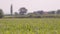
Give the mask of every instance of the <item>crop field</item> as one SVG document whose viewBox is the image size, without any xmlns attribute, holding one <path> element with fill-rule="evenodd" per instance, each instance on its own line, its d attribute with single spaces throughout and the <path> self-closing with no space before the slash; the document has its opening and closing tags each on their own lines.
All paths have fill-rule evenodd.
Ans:
<svg viewBox="0 0 60 34">
<path fill-rule="evenodd" d="M 12 18 L 10 19 L 0 19 L 0 34 L 60 34 L 60 18 Z"/>
</svg>

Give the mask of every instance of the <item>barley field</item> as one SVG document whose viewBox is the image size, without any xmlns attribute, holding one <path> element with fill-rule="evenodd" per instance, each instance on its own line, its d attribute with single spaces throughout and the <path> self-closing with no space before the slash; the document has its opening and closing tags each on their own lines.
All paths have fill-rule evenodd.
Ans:
<svg viewBox="0 0 60 34">
<path fill-rule="evenodd" d="M 60 18 L 12 18 L 10 19 L 0 19 L 0 34 L 60 34 Z"/>
</svg>

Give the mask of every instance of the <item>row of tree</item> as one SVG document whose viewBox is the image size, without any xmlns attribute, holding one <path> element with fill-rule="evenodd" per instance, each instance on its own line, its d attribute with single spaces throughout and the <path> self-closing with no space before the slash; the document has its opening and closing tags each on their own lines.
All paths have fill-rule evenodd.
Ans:
<svg viewBox="0 0 60 34">
<path fill-rule="evenodd" d="M 50 11 L 46 12 L 42 10 L 34 11 L 33 13 L 37 14 L 41 14 L 41 15 L 46 13 L 49 14 L 60 14 L 60 9 L 56 11 Z M 25 15 L 27 12 L 29 10 L 24 7 L 20 8 L 19 10 L 19 15 Z M 16 16 L 18 13 L 16 12 L 15 13 Z"/>
<path fill-rule="evenodd" d="M 38 16 L 44 15 L 55 14 L 60 14 L 60 9 L 56 11 L 50 11 L 46 12 L 42 10 L 35 11 L 32 13 L 30 13 L 26 14 L 28 10 L 29 9 L 27 9 L 24 7 L 23 7 L 19 9 L 19 13 L 17 12 L 15 12 L 14 16 L 15 14 L 15 18 L 17 16 L 21 16 L 19 17 L 24 16 L 22 17 L 26 16 L 24 17 L 29 16 L 30 17 L 35 15 L 35 17 Z M 0 9 L 0 17 L 1 19 L 4 15 L 3 11 L 4 10 Z M 11 14 L 12 14 L 12 13 L 11 12 Z"/>
<path fill-rule="evenodd" d="M 43 15 L 44 16 L 44 15 L 49 15 L 49 16 L 53 15 L 54 16 L 54 15 L 59 15 L 60 14 L 60 9 L 56 11 L 48 11 L 48 12 L 42 10 L 34 11 L 33 13 L 27 13 L 28 9 L 25 8 L 25 7 L 23 7 L 19 9 L 19 13 L 15 12 L 15 16 L 18 16 L 18 17 L 33 17 L 34 16 L 34 17 L 41 17 Z M 27 14 L 26 13 L 27 13 Z"/>
</svg>

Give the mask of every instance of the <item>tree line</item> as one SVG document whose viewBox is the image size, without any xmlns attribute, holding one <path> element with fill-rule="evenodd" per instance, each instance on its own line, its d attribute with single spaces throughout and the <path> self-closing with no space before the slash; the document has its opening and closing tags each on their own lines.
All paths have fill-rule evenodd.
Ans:
<svg viewBox="0 0 60 34">
<path fill-rule="evenodd" d="M 11 13 L 12 16 L 21 18 L 25 17 L 26 18 L 30 17 L 28 18 L 33 18 L 31 17 L 35 18 L 48 17 L 60 17 L 59 14 L 60 16 L 60 9 L 59 9 L 56 11 L 48 11 L 48 12 L 41 10 L 34 11 L 31 13 L 27 13 L 28 11 L 29 10 L 24 7 L 21 7 L 18 11 L 20 12 L 16 12 L 13 14 Z M 0 9 L 0 18 L 3 18 L 4 17 L 4 13 L 2 9 Z"/>
</svg>

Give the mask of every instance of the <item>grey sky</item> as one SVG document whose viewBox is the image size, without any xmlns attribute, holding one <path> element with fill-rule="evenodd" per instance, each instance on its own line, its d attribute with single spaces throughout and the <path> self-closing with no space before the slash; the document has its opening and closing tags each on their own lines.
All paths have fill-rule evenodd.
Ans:
<svg viewBox="0 0 60 34">
<path fill-rule="evenodd" d="M 60 9 L 60 0 L 0 0 L 0 8 L 3 9 L 4 13 L 7 14 L 5 13 L 10 13 L 10 8 L 11 2 L 13 4 L 13 8 L 14 12 L 18 12 L 18 9 L 21 7 L 26 7 L 28 10 L 28 12 L 31 12 L 39 10 L 49 11 L 50 10 L 55 10 Z"/>
</svg>

